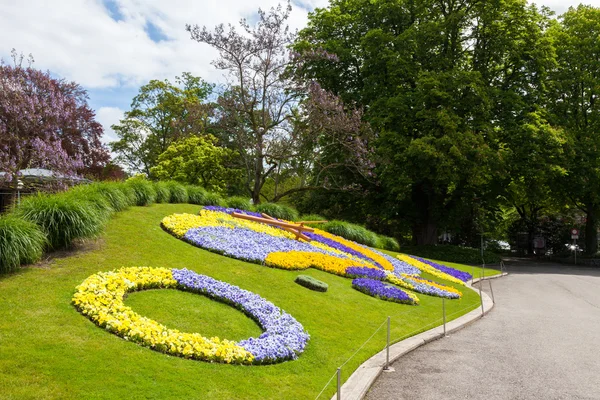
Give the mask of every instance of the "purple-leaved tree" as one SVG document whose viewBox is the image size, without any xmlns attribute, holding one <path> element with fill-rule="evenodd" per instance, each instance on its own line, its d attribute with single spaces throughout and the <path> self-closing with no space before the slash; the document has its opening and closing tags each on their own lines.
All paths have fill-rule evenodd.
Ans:
<svg viewBox="0 0 600 400">
<path fill-rule="evenodd" d="M 73 82 L 52 78 L 49 73 L 32 68 L 33 60 L 30 55 L 28 66 L 23 66 L 23 56 L 18 56 L 13 49 L 14 66 L 0 62 L 0 171 L 5 172 L 0 178 L 0 183 L 10 183 L 11 187 L 16 188 L 19 171 L 26 168 L 45 168 L 67 177 L 105 166 L 111 156 L 100 140 L 104 130 L 96 120 L 94 112 L 88 107 L 86 91 L 77 84 Z"/>
</svg>

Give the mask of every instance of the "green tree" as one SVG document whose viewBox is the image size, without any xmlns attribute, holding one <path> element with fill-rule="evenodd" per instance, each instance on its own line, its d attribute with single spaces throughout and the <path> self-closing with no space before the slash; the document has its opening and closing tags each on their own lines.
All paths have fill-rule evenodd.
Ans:
<svg viewBox="0 0 600 400">
<path fill-rule="evenodd" d="M 203 133 L 206 129 L 211 110 L 211 105 L 205 103 L 214 86 L 207 83 L 200 78 L 184 72 L 181 77 L 176 77 L 175 85 L 168 81 L 152 80 L 147 84 L 141 87 L 138 95 L 133 98 L 130 111 L 126 112 L 124 119 L 112 127 L 120 140 L 110 143 L 111 150 L 117 154 L 116 161 L 124 165 L 133 172 L 142 172 L 150 176 L 152 167 L 156 165 L 158 156 L 167 150 L 172 143 L 181 138 L 192 135 Z"/>
<path fill-rule="evenodd" d="M 232 150 L 217 146 L 217 138 L 209 134 L 202 136 L 193 136 L 182 139 L 170 145 L 158 158 L 158 164 L 150 170 L 151 174 L 158 179 L 165 180 L 173 180 L 185 183 L 200 185 L 209 190 L 217 192 L 222 192 L 239 171 L 228 167 L 236 155 Z"/>
<path fill-rule="evenodd" d="M 598 249 L 598 221 L 600 217 L 600 171 L 598 167 L 600 159 L 600 42 L 600 8 L 582 5 L 572 8 L 559 17 L 559 23 L 555 25 L 551 31 L 556 48 L 558 64 L 552 75 L 553 97 L 549 105 L 553 115 L 553 123 L 564 128 L 569 138 L 567 172 L 559 188 L 574 205 L 586 214 L 585 241 L 586 252 L 593 255 Z"/>
<path fill-rule="evenodd" d="M 546 34 L 550 19 L 549 11 L 531 6 L 520 0 L 489 2 L 474 0 L 381 1 L 355 0 L 334 0 L 328 9 L 318 9 L 310 16 L 308 27 L 302 31 L 294 47 L 300 53 L 334 55 L 316 58 L 297 72 L 307 79 L 316 79 L 325 88 L 367 109 L 365 117 L 379 134 L 377 148 L 380 158 L 377 169 L 380 182 L 376 203 L 385 202 L 383 219 L 407 220 L 412 227 L 412 237 L 419 244 L 435 244 L 440 227 L 457 229 L 467 222 L 473 226 L 474 215 L 494 215 L 512 180 L 520 178 L 507 173 L 518 168 L 509 164 L 502 152 L 520 144 L 512 139 L 516 132 L 527 131 L 530 115 L 538 112 L 536 103 L 545 101 L 545 79 L 555 60 L 552 45 Z M 555 134 L 543 126 L 543 133 Z M 522 168 L 531 168 L 531 164 L 523 163 Z M 535 123 L 548 124 L 544 118 Z"/>
</svg>

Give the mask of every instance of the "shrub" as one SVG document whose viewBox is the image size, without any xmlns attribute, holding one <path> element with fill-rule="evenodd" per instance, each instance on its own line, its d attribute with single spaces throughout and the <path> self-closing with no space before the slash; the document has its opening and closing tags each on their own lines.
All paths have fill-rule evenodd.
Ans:
<svg viewBox="0 0 600 400">
<path fill-rule="evenodd" d="M 297 210 L 291 207 L 282 204 L 274 203 L 261 203 L 256 206 L 256 211 L 262 213 L 268 214 L 270 216 L 275 218 L 284 220 L 293 221 L 297 220 L 299 215 Z"/>
<path fill-rule="evenodd" d="M 205 205 L 206 201 L 206 197 L 208 193 L 205 189 L 199 186 L 188 185 L 186 188 L 188 195 L 188 202 L 192 204 Z"/>
<path fill-rule="evenodd" d="M 48 245 L 50 249 L 57 249 L 70 247 L 74 239 L 81 239 L 95 237 L 101 230 L 108 215 L 100 210 L 97 205 L 87 200 L 82 196 L 75 196 L 68 193 L 62 193 L 53 195 L 43 194 L 33 195 L 24 200 L 16 211 L 15 215 L 38 225 L 48 237 Z"/>
<path fill-rule="evenodd" d="M 165 182 L 160 181 L 154 183 L 154 187 L 156 194 L 156 202 L 159 203 L 167 203 L 170 201 L 171 195 L 169 188 Z"/>
<path fill-rule="evenodd" d="M 398 241 L 394 238 L 383 235 L 378 235 L 378 242 L 376 247 L 387 250 L 399 252 L 400 248 Z"/>
<path fill-rule="evenodd" d="M 328 232 L 359 243 L 372 247 L 377 247 L 379 238 L 377 234 L 367 229 L 360 225 L 354 224 L 347 222 L 335 220 L 319 226 L 319 228 Z"/>
<path fill-rule="evenodd" d="M 188 203 L 188 193 L 185 186 L 180 183 L 173 181 L 167 181 L 166 184 L 170 192 L 170 196 L 169 201 L 171 203 Z"/>
<path fill-rule="evenodd" d="M 296 283 L 309 289 L 320 292 L 326 292 L 328 289 L 328 285 L 325 283 L 310 276 L 306 275 L 298 275 L 295 280 Z"/>
<path fill-rule="evenodd" d="M 37 262 L 41 259 L 44 248 L 47 243 L 46 235 L 40 229 L 37 225 L 11 215 L 0 218 L 0 273 L 4 273 L 13 271 L 19 267 L 19 265 Z"/>
<path fill-rule="evenodd" d="M 145 179 L 137 177 L 127 179 L 126 184 L 133 190 L 135 197 L 135 205 L 140 206 L 146 206 L 152 204 L 156 199 L 157 194 L 152 183 Z"/>
<path fill-rule="evenodd" d="M 482 262 L 480 249 L 450 245 L 425 245 L 421 246 L 402 246 L 401 251 L 404 253 L 435 260 L 476 265 L 480 265 Z M 501 257 L 497 254 L 489 251 L 485 251 L 484 256 L 486 264 L 492 264 L 501 262 Z"/>
<path fill-rule="evenodd" d="M 219 194 L 211 192 L 207 192 L 204 201 L 204 205 L 223 206 L 223 207 L 227 206 L 225 201 Z"/>
<path fill-rule="evenodd" d="M 234 208 L 244 210 L 252 211 L 255 209 L 254 208 L 250 200 L 250 199 L 244 197 L 238 196 L 232 196 L 234 197 L 230 197 L 225 200 L 227 207 L 232 208 Z"/>
<path fill-rule="evenodd" d="M 131 201 L 118 186 L 118 184 L 104 182 L 106 183 L 97 183 L 86 185 L 80 185 L 66 192 L 71 195 L 80 197 L 93 203 L 101 210 L 105 211 L 109 214 L 116 211 L 122 211 L 131 205 Z"/>
<path fill-rule="evenodd" d="M 327 219 L 317 214 L 309 214 L 305 215 L 301 215 L 297 220 L 298 222 L 303 221 L 326 221 Z M 323 224 L 308 224 L 311 226 L 320 226 Z"/>
</svg>

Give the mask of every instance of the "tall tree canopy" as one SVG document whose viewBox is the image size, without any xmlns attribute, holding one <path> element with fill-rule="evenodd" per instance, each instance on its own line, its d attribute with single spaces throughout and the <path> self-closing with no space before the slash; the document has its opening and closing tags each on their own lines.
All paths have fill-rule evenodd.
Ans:
<svg viewBox="0 0 600 400">
<path fill-rule="evenodd" d="M 379 164 L 377 169 L 380 181 L 378 201 L 386 201 L 386 218 L 404 219 L 410 221 L 414 240 L 419 244 L 436 243 L 440 228 L 450 225 L 456 228 L 466 223 L 474 230 L 473 216 L 483 214 L 476 209 L 493 210 L 504 200 L 517 203 L 523 199 L 512 199 L 513 187 L 524 181 L 520 174 L 531 175 L 537 166 L 522 155 L 521 143 L 529 137 L 541 137 L 529 144 L 529 151 L 543 151 L 548 142 L 563 142 L 559 132 L 549 128 L 545 111 L 538 106 L 545 103 L 545 80 L 554 64 L 553 46 L 546 33 L 550 20 L 550 11 L 530 6 L 523 0 L 505 0 L 494 2 L 478 0 L 429 0 L 418 2 L 410 0 L 333 0 L 327 9 L 318 9 L 310 15 L 308 27 L 301 31 L 294 47 L 300 53 L 333 55 L 326 57 L 315 57 L 298 71 L 305 79 L 315 79 L 326 89 L 348 101 L 354 101 L 366 110 L 365 118 L 379 134 L 377 145 Z M 521 191 L 529 189 L 526 181 Z"/>
<path fill-rule="evenodd" d="M 67 176 L 85 172 L 86 170 L 104 166 L 109 161 L 109 153 L 100 141 L 103 131 L 102 127 L 95 119 L 95 113 L 87 106 L 87 92 L 74 82 L 52 78 L 49 72 L 43 72 L 31 67 L 31 58 L 28 66 L 23 66 L 23 57 L 18 55 L 13 51 L 14 66 L 0 63 L 0 171 L 7 173 L 0 180 L 12 181 L 16 188 L 19 170 L 27 168 L 46 168 Z"/>
<path fill-rule="evenodd" d="M 600 215 L 600 60 L 600 9 L 589 6 L 581 5 L 576 8 L 571 8 L 559 18 L 559 22 L 550 31 L 556 47 L 558 65 L 552 73 L 552 100 L 548 103 L 553 115 L 552 122 L 565 130 L 569 139 L 567 172 L 556 189 L 564 193 L 568 201 L 586 214 L 586 251 L 592 255 L 598 248 L 597 232 Z"/>
<path fill-rule="evenodd" d="M 181 77 L 177 77 L 174 85 L 169 81 L 152 80 L 147 84 L 141 87 L 138 95 L 133 98 L 130 111 L 126 112 L 124 119 L 112 127 L 120 140 L 110 143 L 111 150 L 117 154 L 116 161 L 124 165 L 133 172 L 145 173 L 151 176 L 151 168 L 157 164 L 158 156 L 167 150 L 172 143 L 181 138 L 204 133 L 211 111 L 211 106 L 205 102 L 213 90 L 213 86 L 189 73 L 183 73 Z"/>
</svg>

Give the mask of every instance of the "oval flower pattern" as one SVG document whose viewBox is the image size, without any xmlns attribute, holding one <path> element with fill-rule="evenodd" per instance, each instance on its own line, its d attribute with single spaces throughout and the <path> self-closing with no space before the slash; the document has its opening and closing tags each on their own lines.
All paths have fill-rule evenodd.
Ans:
<svg viewBox="0 0 600 400">
<path fill-rule="evenodd" d="M 296 238 L 296 235 L 277 226 L 234 217 L 233 212 L 261 218 L 261 214 L 243 210 L 213 206 L 207 206 L 202 209 L 198 215 L 188 214 L 175 214 L 165 217 L 162 221 L 162 227 L 174 236 L 198 247 L 230 257 L 275 268 L 291 270 L 299 270 L 314 268 L 345 277 L 354 278 L 353 288 L 383 300 L 415 305 L 419 303 L 418 297 L 411 293 L 407 293 L 403 289 L 427 295 L 456 299 L 462 296 L 461 292 L 452 287 L 431 281 L 420 277 L 421 271 L 425 271 L 441 278 L 462 284 L 470 278 L 469 274 L 419 258 L 403 255 L 395 258 L 377 250 L 315 228 L 312 232 L 305 233 L 309 241 Z"/>
<path fill-rule="evenodd" d="M 205 361 L 238 364 L 270 364 L 295 359 L 302 353 L 310 337 L 300 323 L 291 316 L 258 295 L 221 281 L 184 269 L 179 270 L 175 269 L 140 267 L 131 267 L 109 272 L 103 272 L 90 276 L 79 286 L 72 300 L 76 308 L 99 326 L 125 339 L 167 354 Z M 172 329 L 136 313 L 124 304 L 123 299 L 126 293 L 139 290 L 160 289 L 177 289 L 194 292 L 225 303 L 239 309 L 257 322 L 264 331 L 258 338 L 251 338 L 237 342 L 216 338 L 205 338 L 199 333 L 187 333 Z"/>
</svg>

